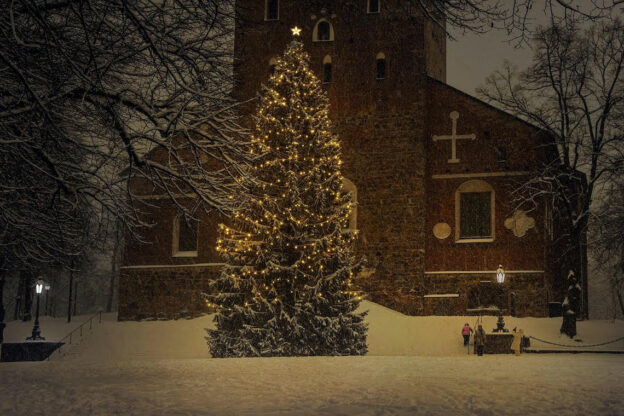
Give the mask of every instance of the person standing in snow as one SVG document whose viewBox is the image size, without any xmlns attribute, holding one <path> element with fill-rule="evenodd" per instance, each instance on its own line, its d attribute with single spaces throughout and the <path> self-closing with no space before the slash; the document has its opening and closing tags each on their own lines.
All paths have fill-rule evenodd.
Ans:
<svg viewBox="0 0 624 416">
<path fill-rule="evenodd" d="M 482 356 L 483 354 L 486 338 L 486 334 L 481 324 L 479 324 L 475 334 L 475 343 L 477 351 L 478 356 Z"/>
<path fill-rule="evenodd" d="M 517 332 L 514 327 L 513 336 L 514 337 L 512 342 L 511 349 L 514 351 L 515 355 L 520 355 L 521 351 L 522 338 L 523 338 L 524 333 L 522 329 L 518 330 Z"/>
<path fill-rule="evenodd" d="M 467 346 L 469 342 L 470 336 L 471 333 L 474 332 L 472 328 L 470 327 L 469 323 L 465 323 L 464 327 L 462 329 L 462 334 L 464 341 L 464 346 Z"/>
<path fill-rule="evenodd" d="M 576 328 L 576 319 L 580 304 L 581 293 L 581 289 L 575 276 L 574 272 L 570 269 L 568 276 L 568 289 L 567 294 L 562 304 L 562 325 L 559 332 L 567 334 L 571 338 L 575 337 L 577 333 Z"/>
</svg>

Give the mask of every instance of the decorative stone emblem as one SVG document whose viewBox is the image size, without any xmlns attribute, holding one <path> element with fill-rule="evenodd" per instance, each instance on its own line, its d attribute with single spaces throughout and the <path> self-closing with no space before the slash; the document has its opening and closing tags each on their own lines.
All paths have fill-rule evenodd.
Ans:
<svg viewBox="0 0 624 416">
<path fill-rule="evenodd" d="M 459 163 L 460 159 L 457 158 L 456 145 L 457 140 L 464 139 L 468 139 L 472 140 L 476 139 L 476 134 L 471 134 L 457 135 L 457 121 L 459 117 L 459 113 L 456 111 L 452 111 L 449 115 L 452 121 L 452 130 L 451 135 L 433 135 L 433 141 L 446 140 L 451 140 L 451 159 L 448 160 L 448 163 Z"/>
<path fill-rule="evenodd" d="M 516 237 L 523 237 L 529 229 L 535 227 L 535 219 L 527 216 L 526 212 L 522 210 L 516 210 L 512 217 L 506 219 L 504 224 L 507 229 L 511 230 Z"/>
<path fill-rule="evenodd" d="M 433 232 L 435 237 L 441 240 L 446 238 L 450 236 L 451 232 L 451 228 L 447 223 L 441 222 L 436 224 L 433 228 Z"/>
</svg>

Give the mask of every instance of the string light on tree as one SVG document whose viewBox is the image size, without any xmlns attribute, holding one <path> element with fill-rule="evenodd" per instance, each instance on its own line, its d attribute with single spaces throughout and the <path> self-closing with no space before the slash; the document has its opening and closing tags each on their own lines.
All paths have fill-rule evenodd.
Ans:
<svg viewBox="0 0 624 416">
<path fill-rule="evenodd" d="M 366 353 L 366 326 L 363 313 L 355 313 L 362 294 L 352 288 L 351 279 L 357 272 L 359 267 L 353 254 L 353 245 L 356 233 L 346 229 L 352 208 L 350 196 L 343 188 L 339 139 L 332 132 L 327 98 L 318 79 L 309 68 L 309 56 L 304 52 L 302 43 L 294 40 L 276 64 L 267 86 L 262 88 L 252 140 L 254 154 L 261 155 L 253 167 L 255 178 L 245 209 L 236 214 L 231 224 L 220 225 L 217 249 L 227 263 L 220 277 L 212 284 L 216 294 L 208 297 L 209 304 L 218 306 L 216 329 L 209 331 L 209 344 L 213 357 L 300 355 L 357 355 Z M 301 31 L 296 26 L 292 31 L 296 37 Z"/>
</svg>

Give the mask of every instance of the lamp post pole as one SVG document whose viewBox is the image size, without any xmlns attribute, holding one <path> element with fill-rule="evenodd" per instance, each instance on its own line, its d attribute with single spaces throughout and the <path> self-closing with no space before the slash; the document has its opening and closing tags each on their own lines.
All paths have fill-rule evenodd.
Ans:
<svg viewBox="0 0 624 416">
<path fill-rule="evenodd" d="M 3 342 L 3 338 L 4 328 L 7 326 L 4 322 L 5 310 L 4 305 L 3 292 L 5 281 L 5 272 L 2 270 L 0 270 L 0 346 Z"/>
<path fill-rule="evenodd" d="M 37 298 L 35 323 L 34 324 L 31 337 L 27 337 L 26 340 L 45 340 L 45 338 L 40 335 L 39 317 L 40 305 L 40 295 L 42 291 L 44 283 L 40 278 L 36 283 L 35 287 L 36 287 Z"/>
<path fill-rule="evenodd" d="M 505 324 L 502 312 L 502 308 L 499 308 L 499 314 L 497 323 L 497 327 L 492 332 L 509 332 L 509 330 L 505 328 Z M 498 268 L 496 274 L 497 283 L 502 287 L 504 283 L 505 279 L 505 272 L 501 264 Z"/>
</svg>

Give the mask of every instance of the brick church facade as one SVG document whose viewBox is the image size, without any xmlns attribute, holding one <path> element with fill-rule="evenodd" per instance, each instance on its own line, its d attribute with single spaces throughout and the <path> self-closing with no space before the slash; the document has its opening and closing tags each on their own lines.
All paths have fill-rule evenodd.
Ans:
<svg viewBox="0 0 624 416">
<path fill-rule="evenodd" d="M 302 27 L 301 39 L 311 57 L 311 67 L 323 82 L 330 101 L 331 118 L 342 143 L 346 187 L 358 201 L 350 226 L 360 230 L 355 252 L 366 259 L 366 267 L 357 280 L 369 299 L 409 315 L 460 315 L 483 312 L 495 306 L 518 316 L 547 316 L 549 302 L 562 301 L 566 271 L 556 263 L 555 243 L 558 228 L 545 204 L 529 211 L 514 208 L 511 193 L 549 153 L 539 148 L 546 139 L 537 128 L 445 84 L 446 42 L 444 32 L 418 11 L 400 7 L 401 0 L 306 1 L 292 0 L 241 0 L 237 2 L 238 21 L 234 42 L 235 54 L 236 98 L 246 100 L 255 96 L 268 77 L 273 63 L 292 39 L 291 27 Z M 120 278 L 119 319 L 138 319 L 159 314 L 169 318 L 202 312 L 201 292 L 220 270 L 221 261 L 214 250 L 218 217 L 200 216 L 195 242 L 189 239 L 173 208 L 160 195 L 144 195 L 154 206 L 151 218 L 156 225 L 145 235 L 152 245 L 128 241 Z M 499 265 L 504 269 L 504 284 L 495 283 Z"/>
</svg>

